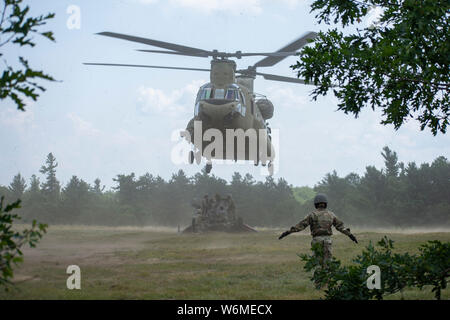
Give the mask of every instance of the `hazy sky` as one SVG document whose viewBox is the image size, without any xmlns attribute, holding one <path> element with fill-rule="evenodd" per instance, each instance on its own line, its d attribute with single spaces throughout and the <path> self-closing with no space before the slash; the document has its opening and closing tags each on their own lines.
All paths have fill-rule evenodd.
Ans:
<svg viewBox="0 0 450 320">
<path fill-rule="evenodd" d="M 135 49 L 158 49 L 152 47 L 95 35 L 99 31 L 111 31 L 151 38 L 210 50 L 260 52 L 275 51 L 308 31 L 325 30 L 327 25 L 318 25 L 309 10 L 310 1 L 296 0 L 155 0 L 89 1 L 41 0 L 29 1 L 33 14 L 55 12 L 57 17 L 44 28 L 54 30 L 56 43 L 39 39 L 37 48 L 29 49 L 6 48 L 5 57 L 11 64 L 20 55 L 27 57 L 33 67 L 43 69 L 61 82 L 43 83 L 47 89 L 36 103 L 30 103 L 25 113 L 17 111 L 11 101 L 0 101 L 0 185 L 8 185 L 18 171 L 28 179 L 33 174 L 37 174 L 48 153 L 52 151 L 59 163 L 57 175 L 64 185 L 72 175 L 77 175 L 91 184 L 97 176 L 108 186 L 114 185 L 112 180 L 117 174 L 134 172 L 139 175 L 149 172 L 167 179 L 181 168 L 190 176 L 199 171 L 203 165 L 173 164 L 170 154 L 178 142 L 172 139 L 175 130 L 184 128 L 193 114 L 195 96 L 199 86 L 209 80 L 209 73 L 202 72 L 82 66 L 82 62 L 124 63 L 209 68 L 210 59 L 136 52 Z M 267 96 L 275 105 L 275 116 L 270 120 L 271 128 L 279 130 L 279 169 L 274 178 L 283 177 L 294 185 L 313 185 L 335 168 L 340 176 L 353 172 L 362 173 L 367 165 L 382 166 L 381 149 L 386 145 L 397 151 L 401 161 L 430 162 L 438 156 L 450 154 L 450 137 L 442 134 L 435 137 L 428 131 L 420 132 L 418 123 L 412 120 L 397 132 L 392 126 L 380 126 L 380 114 L 367 108 L 357 120 L 336 110 L 338 105 L 332 95 L 312 102 L 309 96 L 312 87 L 256 79 L 255 91 Z M 251 164 L 214 165 L 212 173 L 229 180 L 233 172 L 250 173 L 259 181 L 266 176 Z M 260 68 L 259 71 L 289 76 L 295 75 L 289 66 L 295 63 L 295 57 L 290 57 L 272 68 Z M 81 29 L 67 28 L 68 9 L 73 4 L 81 9 Z M 237 59 L 238 68 L 244 68 L 258 61 L 259 57 Z"/>
</svg>

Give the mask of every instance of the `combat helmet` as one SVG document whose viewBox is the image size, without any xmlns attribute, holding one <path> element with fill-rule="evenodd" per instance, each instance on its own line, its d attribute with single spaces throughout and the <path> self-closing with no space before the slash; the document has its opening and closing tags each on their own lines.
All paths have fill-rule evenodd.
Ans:
<svg viewBox="0 0 450 320">
<path fill-rule="evenodd" d="M 318 193 L 315 197 L 314 200 L 314 204 L 317 205 L 319 203 L 323 203 L 327 204 L 327 198 L 325 194 Z"/>
</svg>

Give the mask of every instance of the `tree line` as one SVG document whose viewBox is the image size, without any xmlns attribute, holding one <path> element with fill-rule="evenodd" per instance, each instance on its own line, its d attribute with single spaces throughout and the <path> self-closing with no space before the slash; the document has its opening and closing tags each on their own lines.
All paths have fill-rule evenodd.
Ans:
<svg viewBox="0 0 450 320">
<path fill-rule="evenodd" d="M 91 184 L 74 175 L 65 186 L 61 186 L 56 174 L 58 163 L 51 152 L 40 170 L 43 180 L 33 174 L 28 183 L 20 173 L 15 176 L 9 186 L 0 186 L 0 192 L 10 203 L 21 198 L 22 206 L 19 212 L 25 222 L 30 222 L 34 219 L 50 224 L 84 224 L 117 226 L 122 225 L 145 225 L 186 226 L 191 222 L 194 202 L 199 202 L 205 194 L 225 196 L 231 194 L 236 204 L 237 214 L 249 225 L 265 227 L 285 227 L 295 223 L 313 209 L 313 198 L 316 192 L 325 193 L 329 199 L 329 208 L 349 225 L 397 227 L 428 226 L 450 226 L 450 162 L 444 157 L 438 157 L 431 164 L 425 163 L 418 165 L 414 162 L 406 164 L 399 162 L 396 152 L 385 146 L 381 154 L 384 159 L 384 168 L 380 169 L 368 165 L 363 175 L 351 173 L 342 178 L 334 171 L 328 174 L 312 188 L 306 187 L 294 187 L 282 178 L 266 177 L 264 181 L 256 181 L 252 175 L 235 172 L 229 182 L 219 177 L 201 172 L 189 177 L 181 169 L 167 181 L 149 173 L 139 176 L 133 174 L 119 174 L 114 178 L 115 186 L 107 191 L 98 178 Z"/>
<path fill-rule="evenodd" d="M 425 163 L 418 165 L 414 162 L 407 163 L 399 162 L 397 153 L 386 146 L 380 153 L 384 160 L 384 168 L 379 170 L 373 166 L 367 166 L 364 175 L 351 173 L 344 177 L 339 177 L 335 171 L 327 174 L 315 187 L 315 191 L 327 194 L 333 211 L 345 221 L 357 226 L 407 227 L 420 226 L 437 227 L 450 225 L 450 162 L 443 156 L 436 158 L 431 164 Z M 311 203 L 306 202 L 303 207 L 304 211 Z"/>
</svg>

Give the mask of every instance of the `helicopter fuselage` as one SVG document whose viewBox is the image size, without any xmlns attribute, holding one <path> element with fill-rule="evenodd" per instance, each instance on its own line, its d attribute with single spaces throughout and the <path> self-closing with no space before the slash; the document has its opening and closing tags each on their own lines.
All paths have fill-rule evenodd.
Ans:
<svg viewBox="0 0 450 320">
<path fill-rule="evenodd" d="M 273 148 L 271 143 L 270 132 L 260 111 L 257 106 L 255 95 L 245 87 L 235 83 L 226 86 L 226 88 L 217 88 L 210 83 L 202 86 L 198 92 L 194 110 L 194 117 L 188 124 L 187 129 L 190 134 L 190 143 L 196 144 L 195 134 L 202 134 L 201 147 L 196 145 L 197 148 L 202 150 L 202 156 L 212 159 L 245 160 L 254 160 L 256 165 L 260 160 L 260 154 L 264 152 L 269 157 L 273 156 Z M 204 138 L 205 134 L 209 129 L 215 129 L 220 131 L 222 139 L 223 153 L 213 152 L 212 155 L 203 153 L 209 145 L 214 142 Z M 237 146 L 239 142 L 238 133 L 245 135 L 244 140 L 245 145 L 244 153 L 237 152 Z M 232 152 L 226 150 L 227 142 L 230 138 L 234 139 Z M 194 132 L 194 121 L 201 121 L 201 131 Z M 256 154 L 252 153 L 251 150 L 256 150 Z"/>
<path fill-rule="evenodd" d="M 200 151 L 196 155 L 204 156 L 204 151 L 210 146 L 203 143 L 203 138 L 210 128 L 226 137 L 230 130 L 245 132 L 244 141 L 248 137 L 250 148 L 255 143 L 251 136 L 251 132 L 256 132 L 258 149 L 256 159 L 252 159 L 247 151 L 242 158 L 239 152 L 229 157 L 230 152 L 224 152 L 224 157 L 217 157 L 215 152 L 210 156 L 206 155 L 207 161 L 206 172 L 209 173 L 212 167 L 211 158 L 242 160 L 255 160 L 255 164 L 261 163 L 265 165 L 265 157 L 259 158 L 265 148 L 270 158 L 268 166 L 271 175 L 273 171 L 272 161 L 275 156 L 271 142 L 270 129 L 267 125 L 266 120 L 272 118 L 274 109 L 273 104 L 265 98 L 257 100 L 253 90 L 253 82 L 256 76 L 262 76 L 266 80 L 305 84 L 304 80 L 295 78 L 257 72 L 257 68 L 273 66 L 289 56 L 293 56 L 298 54 L 297 50 L 304 46 L 311 40 L 318 36 L 316 32 L 309 32 L 285 46 L 275 52 L 249 53 L 238 51 L 234 53 L 223 52 L 218 50 L 206 50 L 153 39 L 112 32 L 100 32 L 99 35 L 115 38 L 165 49 L 166 50 L 137 50 L 143 52 L 182 55 L 197 57 L 212 57 L 211 69 L 167 66 L 144 65 L 116 63 L 84 63 L 87 65 L 182 70 L 210 72 L 210 83 L 201 87 L 195 103 L 195 114 L 188 124 L 186 131 L 191 137 L 184 136 Z M 237 70 L 235 61 L 228 59 L 233 58 L 241 59 L 246 56 L 263 56 L 265 57 L 246 69 Z M 195 127 L 198 122 L 202 124 L 201 131 L 194 135 Z M 196 147 L 195 137 L 201 136 L 202 144 Z M 191 150 L 189 158 L 190 163 L 194 162 Z M 212 139 L 217 140 L 217 136 L 207 138 L 213 144 Z M 228 141 L 223 141 L 224 149 Z M 265 141 L 265 147 L 260 142 Z M 262 141 L 261 136 L 266 137 Z M 246 141 L 246 150 L 248 150 Z"/>
</svg>

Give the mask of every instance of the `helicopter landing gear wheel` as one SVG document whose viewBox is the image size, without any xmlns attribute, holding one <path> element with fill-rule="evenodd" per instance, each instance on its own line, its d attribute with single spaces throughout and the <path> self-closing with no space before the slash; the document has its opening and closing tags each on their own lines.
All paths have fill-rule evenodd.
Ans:
<svg viewBox="0 0 450 320">
<path fill-rule="evenodd" d="M 189 160 L 188 158 L 189 164 L 193 164 L 195 157 L 195 156 L 193 151 L 190 151 L 189 154 Z"/>
<path fill-rule="evenodd" d="M 272 176 L 274 171 L 274 167 L 272 162 L 271 160 L 268 164 L 268 167 L 269 175 Z"/>
<path fill-rule="evenodd" d="M 212 163 L 208 162 L 205 167 L 205 170 L 208 175 L 211 171 L 212 169 Z"/>
</svg>

